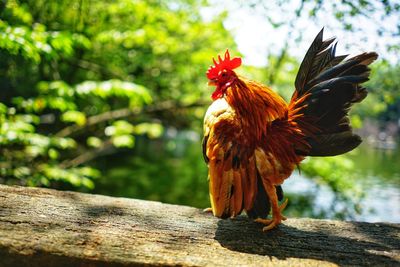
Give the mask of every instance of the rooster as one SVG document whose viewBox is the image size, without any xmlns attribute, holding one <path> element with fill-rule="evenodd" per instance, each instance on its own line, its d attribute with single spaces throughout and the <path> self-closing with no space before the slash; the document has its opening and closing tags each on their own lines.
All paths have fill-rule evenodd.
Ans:
<svg viewBox="0 0 400 267">
<path fill-rule="evenodd" d="M 283 195 L 281 185 L 306 156 L 332 156 L 342 154 L 352 150 L 361 143 L 361 138 L 352 132 L 348 115 L 351 105 L 360 102 L 367 96 L 367 90 L 360 85 L 367 81 L 370 71 L 368 67 L 379 56 L 374 52 L 363 53 L 345 60 L 347 55 L 335 56 L 336 43 L 334 38 L 323 40 L 323 28 L 311 44 L 300 66 L 295 82 L 295 90 L 289 103 L 268 87 L 237 75 L 234 70 L 241 65 L 241 58 L 231 58 L 228 49 L 223 58 L 213 59 L 214 66 L 210 66 L 206 74 L 210 85 L 217 87 L 212 94 L 213 102 L 205 114 L 204 125 L 203 154 L 209 170 L 209 190 L 212 214 L 220 218 L 236 217 L 244 210 L 249 218 L 264 224 L 263 232 L 278 226 L 286 218 L 281 214 L 287 204 L 287 200 L 282 203 Z M 267 218 L 272 209 L 272 218 Z"/>
</svg>

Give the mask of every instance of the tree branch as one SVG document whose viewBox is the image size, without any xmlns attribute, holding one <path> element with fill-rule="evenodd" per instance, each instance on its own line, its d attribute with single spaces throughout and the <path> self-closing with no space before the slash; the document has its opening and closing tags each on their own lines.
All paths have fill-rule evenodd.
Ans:
<svg viewBox="0 0 400 267">
<path fill-rule="evenodd" d="M 192 207 L 173 205 L 157 202 L 53 190 L 49 189 L 0 185 L 0 246 L 1 266 L 230 266 L 400 266 L 400 248 L 399 244 L 400 224 L 351 222 L 309 219 L 287 219 L 276 229 L 262 233 L 262 226 L 243 216 L 233 219 L 221 220 Z"/>
<path fill-rule="evenodd" d="M 111 139 L 110 139 L 106 141 L 100 147 L 86 152 L 70 160 L 66 160 L 62 162 L 59 166 L 64 169 L 75 167 L 92 160 L 97 157 L 102 156 L 106 154 L 110 154 L 117 150 L 116 149 L 113 145 Z"/>
<path fill-rule="evenodd" d="M 186 104 L 181 104 L 174 101 L 165 101 L 152 105 L 146 106 L 142 108 L 124 108 L 116 110 L 109 111 L 96 115 L 89 117 L 85 125 L 72 125 L 68 126 L 57 132 L 55 136 L 60 137 L 64 137 L 69 136 L 75 132 L 93 125 L 110 120 L 124 118 L 132 116 L 137 115 L 144 112 L 148 113 L 167 110 L 175 108 L 178 109 L 183 109 L 204 106 L 209 102 L 203 101 L 199 101 L 194 103 Z"/>
</svg>

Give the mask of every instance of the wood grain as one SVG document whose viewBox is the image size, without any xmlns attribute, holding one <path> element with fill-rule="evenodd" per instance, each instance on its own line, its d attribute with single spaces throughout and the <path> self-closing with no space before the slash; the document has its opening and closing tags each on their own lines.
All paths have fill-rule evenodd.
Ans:
<svg viewBox="0 0 400 267">
<path fill-rule="evenodd" d="M 349 222 L 308 219 L 288 219 L 279 228 L 266 233 L 261 232 L 262 226 L 242 216 L 234 220 L 220 220 L 195 208 L 148 201 L 36 188 L 14 187 L 0 185 L 0 266 L 161 266 L 349 266 L 353 265 L 400 266 L 400 224 Z"/>
</svg>

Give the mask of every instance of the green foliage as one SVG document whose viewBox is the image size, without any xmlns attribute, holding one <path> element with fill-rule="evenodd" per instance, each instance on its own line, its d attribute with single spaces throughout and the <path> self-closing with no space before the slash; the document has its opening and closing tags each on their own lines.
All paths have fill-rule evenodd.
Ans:
<svg viewBox="0 0 400 267">
<path fill-rule="evenodd" d="M 133 108 L 140 108 L 147 103 L 151 103 L 151 97 L 146 88 L 132 83 L 114 80 L 105 82 L 93 82 L 87 81 L 72 88 L 63 82 L 40 83 L 38 87 L 40 94 L 36 97 L 25 99 L 20 97 L 14 98 L 15 107 L 0 106 L 1 114 L 0 141 L 1 147 L 0 168 L 2 179 L 6 182 L 12 182 L 16 180 L 23 184 L 49 186 L 55 183 L 62 182 L 69 183 L 75 187 L 85 187 L 91 189 L 94 185 L 91 179 L 98 177 L 99 173 L 94 168 L 77 166 L 85 162 L 79 159 L 84 155 L 101 151 L 90 151 L 90 147 L 98 148 L 109 147 L 105 144 L 110 141 L 115 147 L 134 147 L 134 133 L 146 134 L 159 136 L 162 132 L 162 126 L 154 123 L 147 127 L 143 127 L 143 123 L 139 123 L 136 130 L 132 124 L 124 120 L 106 120 L 102 126 L 87 130 L 98 137 L 91 136 L 87 138 L 86 144 L 81 141 L 88 133 L 76 135 L 73 125 L 83 129 L 87 128 L 88 118 L 93 120 L 97 114 L 114 109 L 109 99 L 123 101 Z M 96 103 L 99 107 L 94 112 L 92 103 Z M 48 129 L 51 125 L 55 129 Z M 89 155 L 88 160 L 93 159 Z"/>
<path fill-rule="evenodd" d="M 359 177 L 354 171 L 355 167 L 354 162 L 346 155 L 340 155 L 340 156 L 325 158 L 308 158 L 301 164 L 301 171 L 320 185 L 324 185 L 331 189 L 336 198 L 334 202 L 338 203 L 347 203 L 343 206 L 338 205 L 332 208 L 332 212 L 337 216 L 343 218 L 360 213 L 359 204 L 358 204 L 364 195 L 363 189 L 357 181 Z"/>
<path fill-rule="evenodd" d="M 110 161 L 110 157 L 100 159 L 96 164 L 105 174 L 105 178 L 96 181 L 96 187 L 93 192 L 104 194 L 110 194 L 116 196 L 120 196 L 145 199 L 193 206 L 203 208 L 207 207 L 209 203 L 207 176 L 207 168 L 202 158 L 198 136 L 196 141 L 189 139 L 191 132 L 181 131 L 174 138 L 150 139 L 143 137 L 138 137 L 136 149 L 137 153 L 134 157 L 124 153 L 119 161 Z"/>
<path fill-rule="evenodd" d="M 187 126 L 192 125 L 191 119 L 203 111 L 196 113 L 189 111 L 182 114 L 171 112 L 161 113 L 163 101 L 175 101 L 175 106 L 191 104 L 204 98 L 203 86 L 205 82 L 204 71 L 214 53 L 234 44 L 231 36 L 223 27 L 221 18 L 204 23 L 198 11 L 191 10 L 197 2 L 175 1 L 166 2 L 121 0 L 110 2 L 76 1 L 35 1 L 9 0 L 0 14 L 0 63 L 1 82 L 0 107 L 0 182 L 31 185 L 89 189 L 94 187 L 94 180 L 101 175 L 92 162 L 95 158 L 134 148 L 137 144 L 137 137 L 143 135 L 149 138 L 160 138 L 164 132 L 164 126 L 183 123 Z M 200 124 L 197 120 L 194 125 Z"/>
<path fill-rule="evenodd" d="M 369 95 L 364 105 L 357 106 L 356 112 L 361 116 L 368 117 L 374 117 L 384 121 L 397 121 L 400 116 L 400 80 L 399 76 L 400 70 L 400 64 L 393 65 L 384 60 L 379 62 L 378 62 L 372 66 L 372 74 L 371 80 L 367 83 L 367 87 L 369 90 Z"/>
</svg>

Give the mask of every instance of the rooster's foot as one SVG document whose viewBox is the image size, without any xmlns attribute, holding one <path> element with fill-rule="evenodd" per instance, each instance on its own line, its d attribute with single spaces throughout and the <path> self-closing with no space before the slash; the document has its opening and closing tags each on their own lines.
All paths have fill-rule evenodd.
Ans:
<svg viewBox="0 0 400 267">
<path fill-rule="evenodd" d="M 277 217 L 273 217 L 271 221 L 267 226 L 263 227 L 263 232 L 268 231 L 274 228 L 280 224 L 283 219 L 283 216 L 279 216 Z"/>
<path fill-rule="evenodd" d="M 206 213 L 212 213 L 212 208 L 210 207 L 203 209 L 203 212 Z"/>
<path fill-rule="evenodd" d="M 286 199 L 279 207 L 279 213 L 275 215 L 274 215 L 272 219 L 266 219 L 258 218 L 253 221 L 266 225 L 263 229 L 263 231 L 267 231 L 272 229 L 274 228 L 281 223 L 282 220 L 286 220 L 287 218 L 280 213 L 286 208 L 288 201 L 288 199 Z"/>
</svg>

